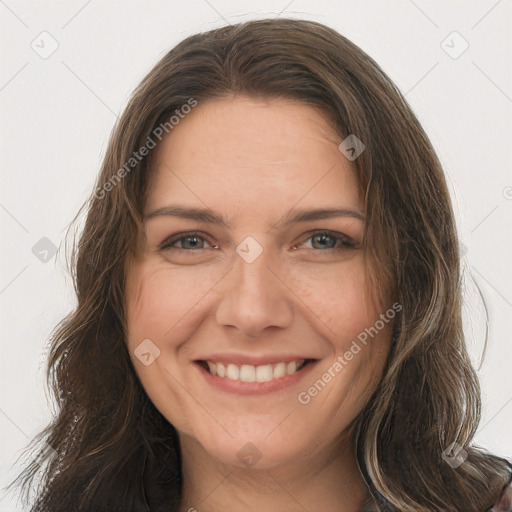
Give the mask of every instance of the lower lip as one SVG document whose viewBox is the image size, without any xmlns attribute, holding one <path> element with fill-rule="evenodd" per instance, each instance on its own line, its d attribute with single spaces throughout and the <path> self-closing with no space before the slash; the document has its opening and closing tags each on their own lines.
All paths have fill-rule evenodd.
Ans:
<svg viewBox="0 0 512 512">
<path fill-rule="evenodd" d="M 265 382 L 245 382 L 237 380 L 232 380 L 225 377 L 216 376 L 212 374 L 199 364 L 194 363 L 209 384 L 214 387 L 222 391 L 245 395 L 254 395 L 265 394 L 285 389 L 290 387 L 296 384 L 309 374 L 318 361 L 311 361 L 304 368 L 293 374 L 285 376 Z"/>
</svg>

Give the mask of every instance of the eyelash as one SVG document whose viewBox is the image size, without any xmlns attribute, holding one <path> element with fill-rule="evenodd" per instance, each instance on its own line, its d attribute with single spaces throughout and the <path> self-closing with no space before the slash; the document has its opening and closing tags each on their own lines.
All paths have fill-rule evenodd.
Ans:
<svg viewBox="0 0 512 512">
<path fill-rule="evenodd" d="M 172 236 L 163 241 L 158 247 L 160 251 L 175 250 L 179 250 L 189 252 L 200 252 L 206 249 L 186 249 L 178 247 L 172 247 L 175 243 L 188 238 L 197 238 L 207 242 L 212 246 L 217 244 L 210 242 L 208 237 L 205 237 L 202 233 L 195 231 L 182 233 Z M 336 240 L 336 242 L 341 241 L 341 246 L 332 248 L 322 249 L 310 249 L 319 252 L 325 252 L 329 251 L 340 252 L 348 249 L 352 249 L 356 247 L 356 245 L 350 241 L 350 239 L 343 234 L 325 230 L 317 230 L 319 231 L 310 232 L 307 237 L 303 239 L 302 243 L 318 236 L 326 235 Z"/>
</svg>

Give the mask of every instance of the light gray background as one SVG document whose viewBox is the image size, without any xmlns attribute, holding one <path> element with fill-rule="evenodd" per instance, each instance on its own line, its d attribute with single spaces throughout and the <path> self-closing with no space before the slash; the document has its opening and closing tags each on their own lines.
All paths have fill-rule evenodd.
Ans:
<svg viewBox="0 0 512 512">
<path fill-rule="evenodd" d="M 2 185 L 0 193 L 0 221 L 2 229 L 0 293 L 2 324 L 0 363 L 0 483 L 2 487 L 18 473 L 11 467 L 28 440 L 46 424 L 52 415 L 47 403 L 43 370 L 46 339 L 55 326 L 75 304 L 71 281 L 65 270 L 64 233 L 91 190 L 116 116 L 121 112 L 133 88 L 164 53 L 189 34 L 249 19 L 280 16 L 313 19 L 337 29 L 373 57 L 398 85 L 417 114 L 445 166 L 465 252 L 463 261 L 469 277 L 465 317 L 470 349 L 475 365 L 480 363 L 485 337 L 485 319 L 477 285 L 488 303 L 490 321 L 487 353 L 479 370 L 484 402 L 482 421 L 476 439 L 478 444 L 511 458 L 512 390 L 511 380 L 512 256 L 512 173 L 511 0 L 445 1 L 416 0 L 374 1 L 207 0 L 134 2 L 89 0 L 60 2 L 0 0 L 2 63 L 0 74 L 1 150 Z M 31 250 L 44 236 L 61 249 L 49 262 L 42 262 Z M 0 490 L 0 511 L 22 510 L 11 496 L 4 497 Z M 46 60 L 39 55 L 53 45 L 59 46 Z M 459 57 L 466 40 L 469 47 Z"/>
</svg>

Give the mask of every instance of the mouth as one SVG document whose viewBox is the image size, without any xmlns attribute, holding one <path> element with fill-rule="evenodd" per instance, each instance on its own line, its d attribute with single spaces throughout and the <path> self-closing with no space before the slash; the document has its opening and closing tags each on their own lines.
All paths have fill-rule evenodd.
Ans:
<svg viewBox="0 0 512 512">
<path fill-rule="evenodd" d="M 254 365 L 248 364 L 237 364 L 219 361 L 203 360 L 194 361 L 195 363 L 205 369 L 210 375 L 224 379 L 246 383 L 264 383 L 268 382 L 279 381 L 303 371 L 309 365 L 317 361 L 316 359 L 300 359 L 298 360 L 277 362 L 273 364 Z"/>
</svg>

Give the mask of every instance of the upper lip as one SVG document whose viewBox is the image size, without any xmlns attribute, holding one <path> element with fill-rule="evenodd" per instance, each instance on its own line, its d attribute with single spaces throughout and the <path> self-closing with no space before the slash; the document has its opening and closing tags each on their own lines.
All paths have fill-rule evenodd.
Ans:
<svg viewBox="0 0 512 512">
<path fill-rule="evenodd" d="M 292 361 L 309 360 L 314 360 L 315 358 L 302 354 L 285 354 L 279 355 L 273 354 L 257 356 L 253 355 L 226 353 L 217 353 L 195 359 L 195 361 L 209 361 L 227 363 L 231 363 L 237 365 L 248 365 L 259 366 L 269 364 L 276 364 L 282 362 L 288 363 Z"/>
</svg>

